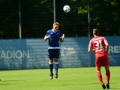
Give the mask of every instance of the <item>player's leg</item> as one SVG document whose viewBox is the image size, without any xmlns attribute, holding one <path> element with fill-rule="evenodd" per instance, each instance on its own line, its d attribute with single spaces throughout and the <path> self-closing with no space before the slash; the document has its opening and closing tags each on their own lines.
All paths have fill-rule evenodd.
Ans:
<svg viewBox="0 0 120 90">
<path fill-rule="evenodd" d="M 58 62 L 60 51 L 61 50 L 57 49 L 55 50 L 54 59 L 54 65 L 56 74 L 55 72 L 55 78 L 58 78 L 58 71 L 59 63 Z"/>
<path fill-rule="evenodd" d="M 105 66 L 106 74 L 106 78 L 107 84 L 106 85 L 107 89 L 110 89 L 110 84 L 109 86 L 110 82 L 110 71 L 109 66 Z"/>
<path fill-rule="evenodd" d="M 103 84 L 102 76 L 101 71 L 101 67 L 96 66 L 98 67 L 96 67 L 97 72 L 97 76 L 99 80 L 100 83 Z"/>
<path fill-rule="evenodd" d="M 50 57 L 49 62 L 50 74 L 50 79 L 53 79 L 53 58 L 51 58 Z"/>
<path fill-rule="evenodd" d="M 110 84 L 109 86 L 110 82 L 110 73 L 109 64 L 108 55 L 106 54 L 104 58 L 104 64 L 106 72 L 106 78 L 107 84 L 106 85 L 107 89 L 110 89 Z"/>
<path fill-rule="evenodd" d="M 51 49 L 48 50 L 49 63 L 50 75 L 50 79 L 53 79 L 53 50 Z"/>
<path fill-rule="evenodd" d="M 58 78 L 58 69 L 59 65 L 58 62 L 58 58 L 54 58 L 54 66 L 56 74 L 55 72 L 55 78 Z"/>
<path fill-rule="evenodd" d="M 96 56 L 95 60 L 96 59 L 95 61 L 97 73 L 97 76 L 99 81 L 102 86 L 103 89 L 107 88 L 106 87 L 104 83 L 103 82 L 101 70 L 102 62 L 102 56 Z"/>
<path fill-rule="evenodd" d="M 104 56 L 104 61 L 103 66 L 105 67 L 106 75 L 106 82 L 107 82 L 106 86 L 109 90 L 110 86 L 109 84 L 110 82 L 110 73 L 109 64 L 108 55 L 106 53 Z"/>
<path fill-rule="evenodd" d="M 98 79 L 100 83 L 101 84 L 103 89 L 107 88 L 106 87 L 104 83 L 103 82 L 101 71 L 101 67 L 100 66 L 96 66 L 97 74 Z"/>
</svg>

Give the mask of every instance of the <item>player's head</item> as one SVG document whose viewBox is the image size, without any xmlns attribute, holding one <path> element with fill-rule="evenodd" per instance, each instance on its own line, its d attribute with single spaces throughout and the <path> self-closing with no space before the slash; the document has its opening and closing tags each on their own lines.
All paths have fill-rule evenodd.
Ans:
<svg viewBox="0 0 120 90">
<path fill-rule="evenodd" d="M 98 36 L 99 34 L 99 30 L 96 28 L 94 28 L 93 31 L 93 36 Z"/>
<path fill-rule="evenodd" d="M 53 30 L 58 30 L 59 28 L 59 24 L 60 23 L 56 22 L 54 23 L 53 24 Z"/>
</svg>

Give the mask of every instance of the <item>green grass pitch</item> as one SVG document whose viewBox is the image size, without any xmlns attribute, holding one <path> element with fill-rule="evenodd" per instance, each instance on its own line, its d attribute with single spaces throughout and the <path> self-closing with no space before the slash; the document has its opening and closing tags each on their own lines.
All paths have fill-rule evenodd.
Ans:
<svg viewBox="0 0 120 90">
<path fill-rule="evenodd" d="M 59 71 L 59 78 L 57 79 L 53 78 L 53 80 L 50 80 L 49 77 L 49 69 L 39 69 L 21 70 L 1 70 L 0 73 L 0 79 L 1 77 L 0 86 L 0 90 L 102 90 L 102 88 L 98 80 L 96 75 L 96 71 L 95 67 L 86 67 L 82 68 L 60 68 Z M 116 67 L 111 66 L 113 67 L 110 67 L 111 72 L 110 89 L 111 90 L 120 90 L 120 67 L 116 66 Z M 104 82 L 106 82 L 105 73 L 105 71 L 103 67 L 102 68 L 102 73 Z"/>
</svg>

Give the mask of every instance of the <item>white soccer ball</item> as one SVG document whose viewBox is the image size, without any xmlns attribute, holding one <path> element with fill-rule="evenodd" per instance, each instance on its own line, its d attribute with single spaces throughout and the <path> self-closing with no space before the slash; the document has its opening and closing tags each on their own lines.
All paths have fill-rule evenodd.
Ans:
<svg viewBox="0 0 120 90">
<path fill-rule="evenodd" d="M 71 9 L 69 5 L 65 5 L 63 8 L 63 11 L 67 13 L 70 12 Z"/>
</svg>

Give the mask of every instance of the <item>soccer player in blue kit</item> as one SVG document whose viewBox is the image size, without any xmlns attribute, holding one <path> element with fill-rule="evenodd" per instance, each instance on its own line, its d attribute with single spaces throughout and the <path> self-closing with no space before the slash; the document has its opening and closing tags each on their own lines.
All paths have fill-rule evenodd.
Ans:
<svg viewBox="0 0 120 90">
<path fill-rule="evenodd" d="M 60 32 L 62 31 L 58 30 L 59 28 L 59 24 L 60 23 L 56 22 L 54 23 L 53 24 L 53 28 L 49 30 L 48 30 L 44 38 L 44 41 L 48 40 L 49 45 L 48 48 L 48 55 L 49 61 L 50 75 L 50 79 L 53 79 L 53 63 L 54 61 L 54 66 L 56 74 L 55 72 L 55 78 L 58 78 L 58 60 L 60 53 L 59 40 L 62 42 L 64 41 L 65 35 Z"/>
</svg>

